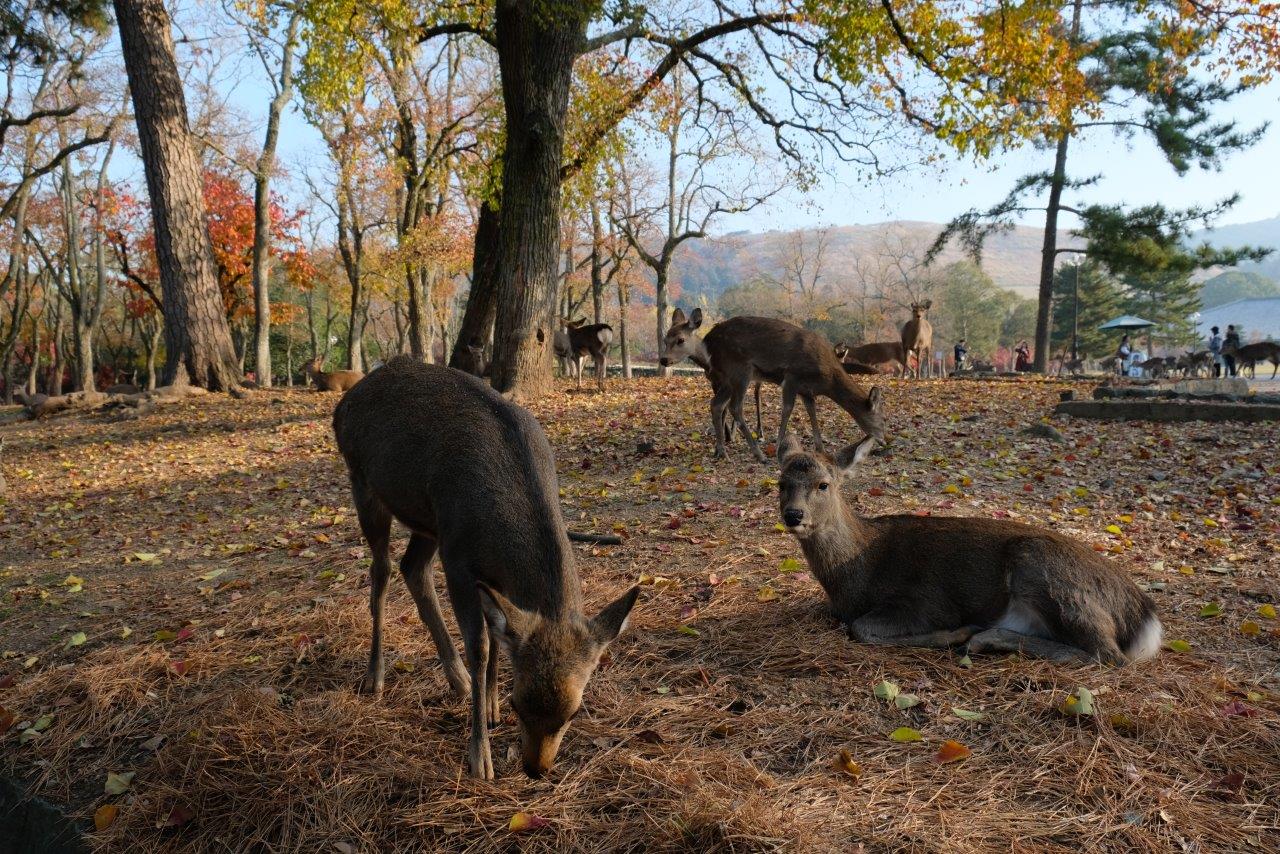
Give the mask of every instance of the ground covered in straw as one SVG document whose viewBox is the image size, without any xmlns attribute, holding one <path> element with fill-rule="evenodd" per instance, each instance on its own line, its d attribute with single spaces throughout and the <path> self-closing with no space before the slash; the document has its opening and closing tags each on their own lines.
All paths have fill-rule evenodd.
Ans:
<svg viewBox="0 0 1280 854">
<path fill-rule="evenodd" d="M 394 578 L 389 609 L 387 694 L 378 702 L 353 694 L 368 650 L 366 559 L 328 423 L 337 396 L 296 392 L 176 404 L 131 421 L 85 415 L 1 427 L 7 496 L 0 525 L 0 711 L 4 772 L 25 777 L 43 797 L 67 805 L 103 850 L 311 851 L 526 850 L 1047 850 L 1239 850 L 1280 845 L 1280 625 L 1271 606 L 1280 603 L 1280 470 L 1273 426 L 1057 423 L 1065 443 L 1020 432 L 1050 412 L 1065 384 L 1036 382 L 884 381 L 892 443 L 845 492 L 864 511 L 1009 516 L 1066 530 L 1125 561 L 1158 602 L 1169 646 L 1156 661 L 1125 670 L 855 645 L 835 626 L 793 540 L 776 529 L 776 466 L 750 463 L 740 443 L 721 464 L 711 460 L 703 379 L 611 381 L 606 394 L 558 392 L 533 406 L 556 448 L 566 519 L 574 530 L 622 533 L 622 546 L 577 548 L 586 599 L 595 609 L 640 577 L 645 589 L 627 632 L 591 685 L 550 780 L 530 781 L 519 772 L 510 709 L 493 735 L 498 781 L 480 783 L 465 776 L 466 707 L 451 696 L 404 586 Z M 855 439 L 851 421 L 823 402 L 827 435 Z M 1066 713 L 1063 701 L 1083 687 L 1093 694 L 1093 715 Z M 777 423 L 777 393 L 766 389 L 765 425 Z M 920 741 L 894 741 L 900 727 L 918 732 Z"/>
</svg>

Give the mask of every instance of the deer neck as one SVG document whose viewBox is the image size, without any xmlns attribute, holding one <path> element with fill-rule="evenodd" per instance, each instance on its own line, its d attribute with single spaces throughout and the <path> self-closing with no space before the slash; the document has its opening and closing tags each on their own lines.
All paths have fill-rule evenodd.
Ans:
<svg viewBox="0 0 1280 854">
<path fill-rule="evenodd" d="M 861 570 L 862 556 L 873 535 L 871 530 L 843 501 L 838 515 L 814 530 L 810 536 L 800 541 L 802 549 L 812 573 L 840 611 L 851 601 L 861 598 L 866 583 L 865 574 Z"/>
<path fill-rule="evenodd" d="M 705 344 L 702 339 L 698 339 L 688 357 L 694 364 L 706 371 L 711 370 L 711 360 L 709 352 Z"/>
</svg>

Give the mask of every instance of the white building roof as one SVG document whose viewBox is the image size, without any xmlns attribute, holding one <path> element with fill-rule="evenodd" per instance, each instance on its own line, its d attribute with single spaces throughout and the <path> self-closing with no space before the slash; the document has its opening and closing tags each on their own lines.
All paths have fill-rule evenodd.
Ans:
<svg viewBox="0 0 1280 854">
<path fill-rule="evenodd" d="M 1245 298 L 1201 311 L 1198 323 L 1198 331 L 1202 338 L 1209 337 L 1211 327 L 1217 326 L 1221 334 L 1225 335 L 1227 325 L 1234 324 L 1241 332 L 1241 340 L 1246 343 L 1267 339 L 1280 340 L 1280 297 Z"/>
</svg>

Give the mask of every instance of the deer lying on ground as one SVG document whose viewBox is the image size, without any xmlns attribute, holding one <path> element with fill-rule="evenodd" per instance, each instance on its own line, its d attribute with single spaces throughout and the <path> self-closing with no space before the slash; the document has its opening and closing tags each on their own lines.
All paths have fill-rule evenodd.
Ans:
<svg viewBox="0 0 1280 854">
<path fill-rule="evenodd" d="M 600 391 L 604 391 L 608 351 L 613 339 L 613 330 L 609 324 L 597 324 L 585 325 L 583 320 L 564 321 L 565 325 L 553 338 L 553 348 L 563 367 L 567 367 L 566 360 L 572 367 L 571 373 L 576 378 L 577 388 L 581 387 L 584 360 L 588 354 L 592 357 L 597 376 L 597 384 Z"/>
<path fill-rule="evenodd" d="M 904 356 L 914 354 L 915 358 L 914 376 L 919 379 L 922 374 L 931 375 L 932 326 L 926 318 L 926 314 L 931 307 L 931 299 L 911 304 L 912 318 L 903 326 L 901 340 Z M 911 369 L 904 357 L 904 373 Z"/>
<path fill-rule="evenodd" d="M 807 409 L 818 450 L 824 448 L 814 398 L 825 395 L 851 415 L 867 434 L 883 439 L 884 430 L 880 389 L 873 387 L 868 393 L 848 376 L 827 340 L 818 334 L 776 319 L 756 317 L 736 317 L 720 322 L 701 339 L 693 333 L 703 321 L 702 309 L 696 307 L 688 318 L 679 307 L 672 312 L 671 326 L 664 338 L 660 364 L 667 367 L 687 357 L 704 370 L 713 387 L 711 411 L 716 458 L 725 458 L 724 418 L 727 407 L 757 460 L 767 461 L 757 441 L 745 423 L 742 408 L 746 392 L 753 381 L 766 381 L 782 387 L 782 410 L 779 429 L 779 444 L 786 435 L 787 425 L 798 395 Z"/>
<path fill-rule="evenodd" d="M 1116 566 L 1088 546 L 1052 531 L 1006 520 L 907 515 L 860 518 L 842 500 L 839 484 L 875 448 L 875 439 L 866 438 L 839 451 L 833 462 L 805 452 L 789 437 L 780 447 L 779 503 L 784 526 L 799 542 L 812 572 L 830 598 L 835 614 L 859 643 L 943 648 L 968 642 L 968 652 L 1019 652 L 1056 661 L 1095 660 L 1118 664 L 1155 656 L 1163 633 L 1152 601 Z"/>
<path fill-rule="evenodd" d="M 499 719 L 497 684 L 498 646 L 508 651 L 513 671 L 512 704 L 520 722 L 523 768 L 532 778 L 547 773 L 603 652 L 624 628 L 640 589 L 635 586 L 591 619 L 582 615 L 580 583 L 561 513 L 554 460 L 548 440 L 535 419 L 472 375 L 398 356 L 342 397 L 332 420 L 338 445 L 348 467 L 357 515 L 372 554 L 371 581 L 372 648 L 361 691 L 377 696 L 383 689 L 382 615 L 391 567 L 389 553 L 392 519 L 398 519 L 411 533 L 399 569 L 435 642 L 447 681 L 458 695 L 471 697 L 470 773 L 489 780 L 494 774 L 487 727 Z M 464 672 L 444 622 L 433 584 L 431 562 L 438 548 L 468 664 Z"/>
<path fill-rule="evenodd" d="M 901 342 L 875 342 L 852 347 L 842 344 L 836 345 L 834 351 L 849 373 L 869 373 L 856 366 L 864 366 L 873 369 L 871 373 L 891 373 L 896 376 L 906 372 L 906 359 Z M 848 366 L 855 366 L 851 371 Z"/>
<path fill-rule="evenodd" d="M 1280 369 L 1280 344 L 1270 341 L 1253 343 L 1236 348 L 1224 352 L 1234 356 L 1241 371 L 1247 368 L 1250 372 L 1251 378 L 1256 377 L 1256 365 L 1260 362 L 1270 362 L 1273 366 L 1272 380 Z"/>
<path fill-rule="evenodd" d="M 343 370 L 332 372 L 323 372 L 323 357 L 317 356 L 304 365 L 304 371 L 312 380 L 320 391 L 328 392 L 349 390 L 364 378 L 364 373 L 359 371 Z"/>
</svg>

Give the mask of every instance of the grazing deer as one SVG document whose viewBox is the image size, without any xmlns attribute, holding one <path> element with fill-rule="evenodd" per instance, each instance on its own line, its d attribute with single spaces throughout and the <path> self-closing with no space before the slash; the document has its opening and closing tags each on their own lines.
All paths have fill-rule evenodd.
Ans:
<svg viewBox="0 0 1280 854">
<path fill-rule="evenodd" d="M 1234 355 L 1239 365 L 1239 370 L 1242 371 L 1247 368 L 1250 372 L 1251 378 L 1256 378 L 1256 363 L 1270 361 L 1273 366 L 1273 380 L 1280 369 L 1280 344 L 1269 341 L 1248 344 L 1231 350 L 1230 354 Z"/>
<path fill-rule="evenodd" d="M 472 775 L 490 780 L 494 775 L 487 727 L 500 718 L 496 683 L 499 645 L 508 652 L 513 668 L 512 704 L 520 722 L 523 770 L 533 778 L 548 772 L 570 721 L 581 704 L 583 690 L 608 645 L 621 633 L 639 592 L 635 586 L 592 619 L 582 615 L 580 583 L 561 513 L 554 460 L 549 442 L 535 419 L 472 375 L 398 356 L 343 397 L 335 410 L 333 424 L 338 446 L 347 463 L 358 520 L 372 553 L 370 607 L 373 627 L 370 660 L 360 690 L 379 696 L 383 686 L 382 615 L 391 567 L 389 556 L 391 522 L 396 518 L 410 530 L 410 542 L 399 564 L 401 573 L 434 640 L 447 680 L 458 695 L 471 694 L 471 731 L 468 755 Z M 464 672 L 443 620 L 433 583 L 431 561 L 439 549 L 449 595 L 463 639 L 467 668 Z"/>
<path fill-rule="evenodd" d="M 860 369 L 849 370 L 848 365 L 859 365 L 872 368 L 874 373 L 891 373 L 896 376 L 906 372 L 907 367 L 902 342 L 875 342 L 852 347 L 842 344 L 836 345 L 835 350 L 836 355 L 846 366 L 848 373 L 868 373 Z"/>
<path fill-rule="evenodd" d="M 1176 358 L 1175 363 L 1175 369 L 1181 371 L 1186 378 L 1200 375 L 1202 371 L 1207 375 L 1212 372 L 1212 355 L 1208 350 L 1203 351 L 1192 351 Z"/>
<path fill-rule="evenodd" d="M 752 382 L 761 380 L 782 386 L 782 408 L 778 442 L 782 442 L 797 396 L 805 403 L 813 430 L 815 443 L 819 451 L 824 447 L 814 398 L 825 395 L 851 415 L 867 434 L 883 439 L 884 430 L 880 389 L 873 387 L 869 393 L 848 376 L 830 345 L 821 335 L 779 320 L 757 317 L 734 317 L 718 323 L 701 340 L 694 332 L 704 320 L 701 309 L 696 307 L 688 318 L 678 307 L 672 313 L 671 326 L 664 338 L 660 364 L 667 367 L 687 357 L 704 370 L 713 387 L 711 410 L 716 459 L 726 457 L 723 426 L 727 407 L 758 461 L 767 461 L 745 421 L 742 410 L 745 393 Z"/>
<path fill-rule="evenodd" d="M 914 354 L 916 361 L 914 372 L 915 378 L 920 378 L 922 373 L 931 374 L 932 327 L 925 315 L 931 307 L 931 300 L 927 299 L 920 302 L 911 303 L 912 317 L 903 327 L 901 339 L 904 355 Z M 911 370 L 904 358 L 904 373 Z"/>
<path fill-rule="evenodd" d="M 1139 364 L 1139 367 L 1153 378 L 1157 379 L 1166 373 L 1168 369 L 1165 357 L 1152 357 Z"/>
<path fill-rule="evenodd" d="M 304 365 L 304 371 L 312 380 L 320 391 L 348 391 L 365 377 L 364 373 L 359 371 L 345 370 L 330 372 L 323 371 L 323 357 L 317 356 Z"/>
<path fill-rule="evenodd" d="M 830 599 L 836 615 L 859 643 L 943 648 L 968 642 L 969 652 L 1010 651 L 1059 661 L 1096 660 L 1121 664 L 1155 655 L 1163 633 L 1152 602 L 1122 571 L 1089 547 L 1056 532 L 1005 520 L 905 515 L 860 518 L 842 501 L 840 483 L 873 449 L 877 441 L 869 437 L 839 451 L 832 461 L 805 452 L 790 438 L 780 446 L 779 503 L 784 526 L 799 542 L 811 569 Z"/>
<path fill-rule="evenodd" d="M 609 324 L 597 324 L 585 325 L 583 320 L 564 321 L 565 327 L 557 332 L 553 340 L 553 347 L 557 356 L 561 361 L 562 367 L 566 367 L 566 361 L 572 365 L 572 375 L 576 378 L 577 388 L 581 387 L 584 360 L 586 356 L 591 355 L 596 370 L 598 390 L 604 391 L 608 351 L 613 339 L 613 330 Z"/>
</svg>

